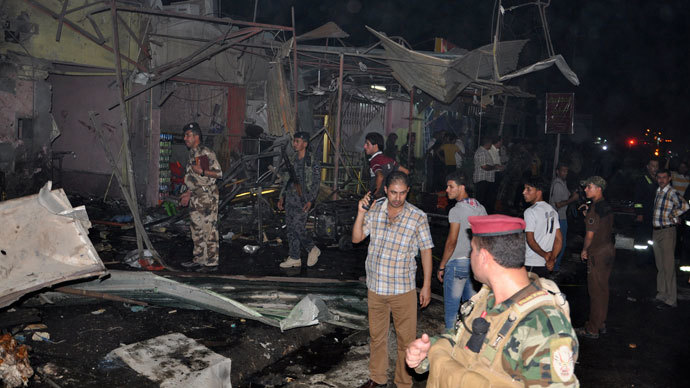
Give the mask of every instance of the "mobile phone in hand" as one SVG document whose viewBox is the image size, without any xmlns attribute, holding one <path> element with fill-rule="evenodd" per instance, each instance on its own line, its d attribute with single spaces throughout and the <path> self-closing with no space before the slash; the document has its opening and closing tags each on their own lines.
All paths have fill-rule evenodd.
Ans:
<svg viewBox="0 0 690 388">
<path fill-rule="evenodd" d="M 372 205 L 373 205 L 375 201 L 374 197 L 373 192 L 370 191 L 368 194 L 369 194 L 369 200 L 368 204 L 367 204 L 362 207 L 366 210 L 369 210 Z"/>
</svg>

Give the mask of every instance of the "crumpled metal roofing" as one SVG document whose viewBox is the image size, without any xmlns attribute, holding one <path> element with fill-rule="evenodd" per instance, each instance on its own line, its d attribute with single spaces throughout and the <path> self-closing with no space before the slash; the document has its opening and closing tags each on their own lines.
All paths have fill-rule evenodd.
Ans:
<svg viewBox="0 0 690 388">
<path fill-rule="evenodd" d="M 301 35 L 297 36 L 297 41 L 304 41 L 317 39 L 334 38 L 346 38 L 350 36 L 344 31 L 335 23 L 331 21 L 315 29 Z"/>
<path fill-rule="evenodd" d="M 502 93 L 507 92 L 507 86 L 502 85 L 499 81 L 508 79 L 545 68 L 555 63 L 568 79 L 575 84 L 579 84 L 577 77 L 567 65 L 560 55 L 535 64 L 516 72 L 519 56 L 527 40 L 521 40 L 498 42 L 496 46 L 496 66 L 499 74 L 507 74 L 503 77 L 494 77 L 494 44 L 489 44 L 470 51 L 456 59 L 450 60 L 436 57 L 408 49 L 390 39 L 386 35 L 367 26 L 366 28 L 380 40 L 389 58 L 387 62 L 393 71 L 392 76 L 408 90 L 416 87 L 445 103 L 450 103 L 466 88 L 472 84 L 488 89 L 494 93 Z M 510 87 L 512 95 L 520 94 L 519 90 Z"/>
</svg>

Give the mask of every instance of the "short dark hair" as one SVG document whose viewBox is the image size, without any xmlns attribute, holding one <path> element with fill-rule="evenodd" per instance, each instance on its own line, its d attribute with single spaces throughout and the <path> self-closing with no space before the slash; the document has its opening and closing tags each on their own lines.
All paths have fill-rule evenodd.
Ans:
<svg viewBox="0 0 690 388">
<path fill-rule="evenodd" d="M 524 184 L 528 186 L 533 187 L 539 191 L 545 192 L 546 188 L 546 183 L 544 179 L 540 176 L 533 176 L 528 178 L 527 178 L 524 183 Z"/>
<path fill-rule="evenodd" d="M 671 176 L 671 173 L 669 169 L 663 168 L 659 168 L 657 171 L 657 175 L 663 173 L 667 174 L 667 175 Z"/>
<path fill-rule="evenodd" d="M 395 182 L 400 182 L 404 184 L 408 187 L 409 187 L 409 176 L 403 172 L 401 171 L 394 171 L 390 173 L 389 173 L 386 179 L 385 183 L 385 187 L 388 187 Z"/>
<path fill-rule="evenodd" d="M 568 164 L 567 164 L 563 162 L 559 162 L 556 167 L 556 171 L 563 167 L 567 168 L 569 167 Z"/>
<path fill-rule="evenodd" d="M 299 138 L 307 142 L 308 144 L 310 141 L 310 134 L 304 131 L 297 131 L 293 136 L 293 138 Z"/>
<path fill-rule="evenodd" d="M 199 124 L 195 122 L 193 122 L 188 124 L 183 127 L 183 136 L 187 131 L 191 131 L 194 134 L 198 135 L 200 142 L 204 141 L 203 140 L 202 133 Z"/>
<path fill-rule="evenodd" d="M 523 266 L 525 261 L 525 232 L 520 232 L 506 235 L 492 236 L 473 236 L 478 249 L 485 249 L 494 257 L 494 261 L 505 268 L 519 268 Z"/>
<path fill-rule="evenodd" d="M 365 136 L 365 140 L 367 140 L 373 145 L 377 145 L 379 151 L 383 151 L 384 149 L 384 140 L 383 136 L 379 133 L 375 132 L 370 132 Z"/>
<path fill-rule="evenodd" d="M 449 181 L 453 181 L 458 185 L 465 185 L 466 180 L 463 172 L 461 171 L 456 170 L 448 174 L 446 178 L 446 182 Z"/>
</svg>

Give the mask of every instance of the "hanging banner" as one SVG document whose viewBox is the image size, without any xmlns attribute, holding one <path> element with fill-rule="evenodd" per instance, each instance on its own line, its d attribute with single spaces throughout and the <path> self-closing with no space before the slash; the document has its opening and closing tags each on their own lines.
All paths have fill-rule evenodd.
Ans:
<svg viewBox="0 0 690 388">
<path fill-rule="evenodd" d="M 574 93 L 546 93 L 545 122 L 545 134 L 574 134 Z"/>
</svg>

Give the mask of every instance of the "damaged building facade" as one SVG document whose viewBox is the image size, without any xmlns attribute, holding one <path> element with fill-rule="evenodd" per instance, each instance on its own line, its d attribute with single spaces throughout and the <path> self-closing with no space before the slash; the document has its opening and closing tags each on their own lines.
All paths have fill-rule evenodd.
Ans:
<svg viewBox="0 0 690 388">
<path fill-rule="evenodd" d="M 526 65 L 520 59 L 526 40 L 498 41 L 473 49 L 415 51 L 401 38 L 388 37 L 385 31 L 366 27 L 376 43 L 366 48 L 347 45 L 348 33 L 331 21 L 311 31 L 295 31 L 294 10 L 290 27 L 219 17 L 218 1 L 13 0 L 0 3 L 0 17 L 4 31 L 0 48 L 0 213 L 11 227 L 0 230 L 3 260 L 0 264 L 0 278 L 6 287 L 0 294 L 0 308 L 5 308 L 28 295 L 49 288 L 60 293 L 100 298 L 140 306 L 201 309 L 288 330 L 325 322 L 337 327 L 358 330 L 366 329 L 366 289 L 360 280 L 343 280 L 335 273 L 331 279 L 275 278 L 259 280 L 221 275 L 206 285 L 175 272 L 165 256 L 156 251 L 147 233 L 158 233 L 185 218 L 184 210 L 175 211 L 187 155 L 182 129 L 186 123 L 199 122 L 205 145 L 214 150 L 222 167 L 220 218 L 230 225 L 220 231 L 222 236 L 251 235 L 243 253 L 250 256 L 259 246 L 282 243 L 270 230 L 274 203 L 261 197 L 279 192 L 279 173 L 293 132 L 308 131 L 322 160 L 321 206 L 314 209 L 311 229 L 318 239 L 342 250 L 352 249 L 350 234 L 354 199 L 365 190 L 369 178 L 362 149 L 366 133 L 396 134 L 398 150 L 416 136 L 405 159 L 415 158 L 421 166 L 435 133 L 451 129 L 464 137 L 470 151 L 486 132 L 524 138 L 535 120 L 526 112 L 525 101 L 534 98 L 516 78 L 555 65 L 572 84 L 580 83 L 563 58 L 551 51 L 545 59 Z M 82 207 L 72 208 L 68 197 L 115 199 L 126 204 L 137 244 L 137 258 L 144 259 L 144 249 L 159 262 L 162 275 L 107 269 L 98 256 L 109 232 L 101 230 L 98 246 L 89 241 L 90 220 Z M 164 343 L 196 348 L 185 336 L 161 336 Z M 35 236 L 50 236 L 57 228 L 72 245 L 55 243 L 57 237 L 34 240 Z M 167 209 L 167 218 L 143 217 L 150 209 Z M 57 258 L 44 276 L 37 269 L 50 257 Z M 421 173 L 413 183 L 423 191 L 431 191 Z M 230 362 L 214 353 L 220 374 Z M 248 211 L 237 204 L 238 199 L 253 203 Z M 32 254 L 37 261 L 14 267 Z M 122 226 L 121 222 L 101 220 L 100 225 Z M 118 357 L 132 357 L 123 346 Z M 149 377 L 150 370 L 136 370 Z"/>
</svg>

